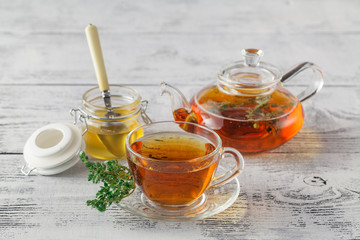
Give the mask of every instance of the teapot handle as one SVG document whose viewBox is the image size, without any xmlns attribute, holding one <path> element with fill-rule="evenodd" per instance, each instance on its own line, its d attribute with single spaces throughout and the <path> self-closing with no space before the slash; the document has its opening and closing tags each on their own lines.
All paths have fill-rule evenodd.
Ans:
<svg viewBox="0 0 360 240">
<path fill-rule="evenodd" d="M 312 69 L 314 74 L 314 80 L 311 85 L 299 94 L 297 96 L 300 102 L 303 102 L 308 99 L 314 95 L 319 91 L 320 91 L 324 83 L 323 78 L 323 74 L 321 70 L 318 66 L 313 63 L 309 62 L 303 62 L 295 67 L 287 73 L 283 75 L 283 77 L 279 81 L 283 83 L 286 82 L 290 80 L 295 76 L 303 71 L 308 69 Z"/>
</svg>

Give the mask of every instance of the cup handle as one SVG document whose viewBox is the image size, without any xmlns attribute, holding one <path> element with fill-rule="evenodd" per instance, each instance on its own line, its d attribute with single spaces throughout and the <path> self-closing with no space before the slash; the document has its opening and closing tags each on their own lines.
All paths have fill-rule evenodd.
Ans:
<svg viewBox="0 0 360 240">
<path fill-rule="evenodd" d="M 318 66 L 313 63 L 309 62 L 303 62 L 295 67 L 287 73 L 283 75 L 283 76 L 280 81 L 283 83 L 288 81 L 290 80 L 297 75 L 305 70 L 309 69 L 313 70 L 314 76 L 317 75 L 312 84 L 297 96 L 300 102 L 303 102 L 311 97 L 319 91 L 320 91 L 324 83 L 323 79 L 323 75 L 321 70 Z"/>
<path fill-rule="evenodd" d="M 244 169 L 244 160 L 242 155 L 236 149 L 229 147 L 225 147 L 222 152 L 220 161 L 229 154 L 233 156 L 233 160 L 236 162 L 236 166 L 233 168 L 229 170 L 220 176 L 214 178 L 210 185 L 208 189 L 217 187 L 224 184 L 228 183 L 230 181 L 238 174 Z"/>
</svg>

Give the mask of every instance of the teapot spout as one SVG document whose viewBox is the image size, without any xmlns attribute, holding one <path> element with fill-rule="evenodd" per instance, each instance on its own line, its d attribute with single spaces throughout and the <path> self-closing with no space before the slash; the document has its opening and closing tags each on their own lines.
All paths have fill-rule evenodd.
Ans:
<svg viewBox="0 0 360 240">
<path fill-rule="evenodd" d="M 170 95 L 171 102 L 171 106 L 173 114 L 175 121 L 183 121 L 197 123 L 197 119 L 196 115 L 192 110 L 191 106 L 181 91 L 176 88 L 165 82 L 162 82 L 160 86 L 161 90 L 161 94 L 162 96 L 165 92 L 166 93 Z"/>
</svg>

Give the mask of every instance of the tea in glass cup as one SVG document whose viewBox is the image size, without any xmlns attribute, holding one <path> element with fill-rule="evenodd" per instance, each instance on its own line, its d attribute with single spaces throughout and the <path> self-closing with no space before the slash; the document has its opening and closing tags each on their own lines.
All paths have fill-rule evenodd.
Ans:
<svg viewBox="0 0 360 240">
<path fill-rule="evenodd" d="M 177 207 L 188 206 L 200 198 L 207 189 L 221 185 L 226 183 L 236 176 L 243 168 L 244 162 L 242 156 L 237 150 L 230 148 L 222 148 L 220 137 L 212 130 L 198 124 L 179 122 L 157 122 L 139 127 L 130 132 L 126 141 L 127 157 L 129 166 L 134 176 L 136 183 L 141 189 L 144 195 L 152 202 L 165 207 Z M 221 159 L 227 154 L 231 154 L 236 164 L 235 167 L 219 177 L 215 177 L 216 171 Z"/>
</svg>

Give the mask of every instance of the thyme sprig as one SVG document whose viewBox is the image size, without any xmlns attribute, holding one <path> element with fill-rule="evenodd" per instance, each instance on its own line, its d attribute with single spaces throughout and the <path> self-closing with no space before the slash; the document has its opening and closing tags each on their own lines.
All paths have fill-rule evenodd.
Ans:
<svg viewBox="0 0 360 240">
<path fill-rule="evenodd" d="M 246 116 L 248 119 L 252 119 L 253 118 L 257 115 L 264 115 L 264 111 L 263 106 L 267 106 L 265 105 L 269 102 L 270 98 L 269 96 L 259 96 L 255 98 L 256 106 L 248 109 L 247 112 Z"/>
<path fill-rule="evenodd" d="M 103 163 L 97 162 L 90 162 L 88 158 L 84 152 L 80 152 L 80 159 L 84 162 L 90 173 L 88 176 L 88 181 L 92 181 L 95 185 L 96 184 L 103 181 L 103 186 L 101 186 L 99 191 L 96 194 L 96 198 L 92 200 L 89 200 L 86 202 L 88 206 L 95 208 L 101 212 L 104 212 L 113 202 L 117 203 L 134 192 L 135 188 L 135 184 L 133 176 L 129 168 L 121 165 L 115 160 L 107 161 Z"/>
</svg>

